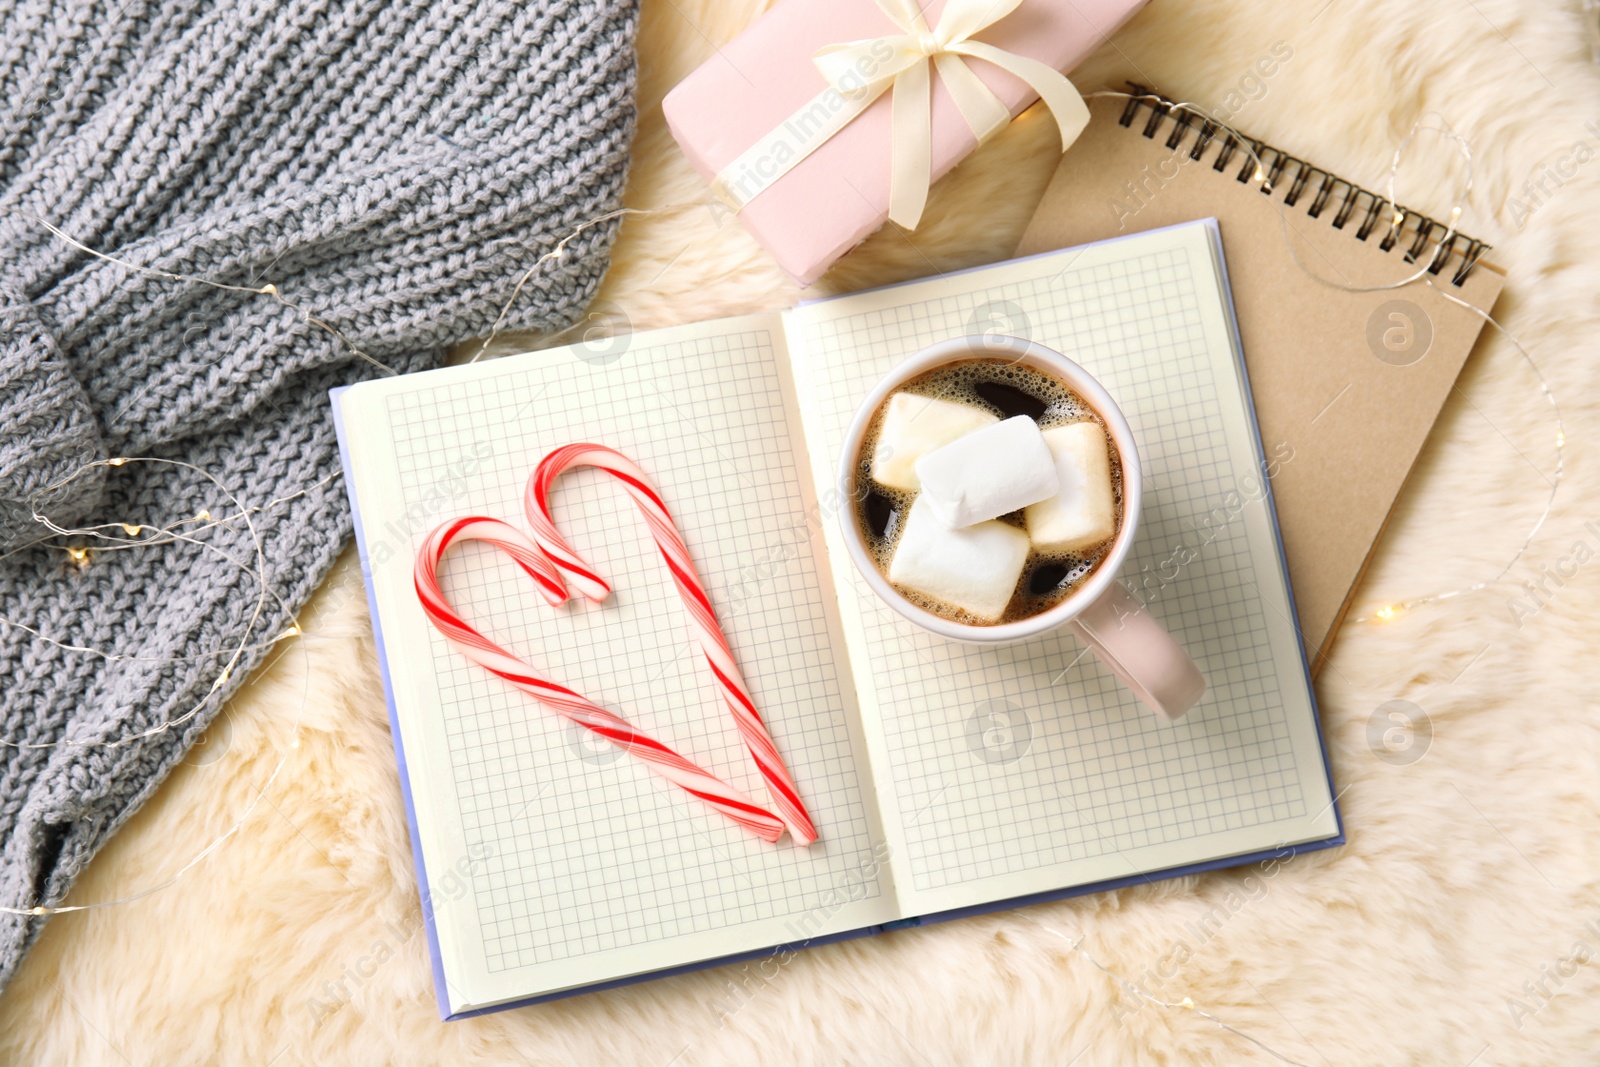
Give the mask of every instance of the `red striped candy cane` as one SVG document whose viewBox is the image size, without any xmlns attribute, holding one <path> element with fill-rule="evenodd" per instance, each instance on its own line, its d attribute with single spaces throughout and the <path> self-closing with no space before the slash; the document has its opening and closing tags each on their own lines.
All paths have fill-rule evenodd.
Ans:
<svg viewBox="0 0 1600 1067">
<path fill-rule="evenodd" d="M 565 717 L 599 734 L 643 761 L 653 771 L 702 800 L 768 842 L 776 842 L 785 825 L 745 795 L 571 689 L 539 676 L 528 664 L 480 634 L 454 611 L 438 586 L 438 563 L 448 548 L 457 541 L 480 540 L 507 552 L 534 580 L 552 603 L 561 603 L 566 597 L 560 574 L 539 546 L 513 527 L 493 518 L 465 517 L 441 525 L 431 533 L 417 556 L 414 572 L 415 588 L 426 615 L 452 645 L 470 659 Z"/>
<path fill-rule="evenodd" d="M 643 514 L 691 617 L 701 649 L 718 683 L 720 694 L 767 785 L 774 805 L 797 844 L 806 845 L 817 839 L 815 827 L 740 674 L 710 600 L 669 511 L 640 468 L 617 451 L 602 445 L 579 443 L 554 450 L 541 461 L 526 486 L 525 506 L 536 540 L 547 556 L 590 600 L 601 602 L 611 588 L 571 547 L 557 530 L 550 516 L 549 499 L 553 484 L 566 469 L 589 465 L 608 472 L 622 482 Z"/>
</svg>

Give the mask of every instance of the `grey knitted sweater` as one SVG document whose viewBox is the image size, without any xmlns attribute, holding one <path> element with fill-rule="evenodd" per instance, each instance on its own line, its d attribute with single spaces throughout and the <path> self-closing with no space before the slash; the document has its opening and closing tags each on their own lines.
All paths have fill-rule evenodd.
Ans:
<svg viewBox="0 0 1600 1067">
<path fill-rule="evenodd" d="M 255 542 L 224 489 L 249 509 L 264 552 L 266 607 L 250 643 L 281 634 L 331 565 L 350 529 L 327 398 L 328 388 L 380 372 L 347 345 L 272 298 L 132 272 L 53 237 L 39 218 L 104 254 L 161 271 L 242 286 L 274 284 L 283 297 L 327 320 L 364 352 L 402 373 L 436 364 L 446 346 L 487 332 L 521 274 L 572 228 L 620 205 L 633 119 L 635 8 L 627 0 L 26 0 L 0 4 L 0 743 L 0 907 L 58 904 L 88 860 L 182 756 L 265 651 L 248 652 L 217 691 L 211 687 L 248 628 L 260 597 Z M 594 226 L 533 276 L 502 328 L 550 330 L 572 322 L 595 292 L 616 229 Z M 0 913 L 0 987 L 8 981 L 43 919 Z M 194 540 L 110 549 L 205 510 L 221 523 L 192 522 Z M 65 529 L 110 523 L 115 540 L 52 535 L 35 514 Z M 177 463 L 95 463 L 116 457 L 161 457 Z M 180 727 L 161 728 L 199 705 L 201 711 Z M 65 548 L 90 547 L 81 565 Z"/>
</svg>

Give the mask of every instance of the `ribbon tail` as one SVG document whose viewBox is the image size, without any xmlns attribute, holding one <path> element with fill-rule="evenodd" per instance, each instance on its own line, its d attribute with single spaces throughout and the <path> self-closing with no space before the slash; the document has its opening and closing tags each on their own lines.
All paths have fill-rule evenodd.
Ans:
<svg viewBox="0 0 1600 1067">
<path fill-rule="evenodd" d="M 1068 78 L 1056 69 L 1040 61 L 1008 52 L 982 42 L 967 40 L 951 46 L 950 51 L 985 60 L 998 66 L 1027 83 L 1048 107 L 1057 124 L 1063 152 L 1073 143 L 1087 125 L 1090 117 L 1087 104 Z"/>
<path fill-rule="evenodd" d="M 934 59 L 940 78 L 980 145 L 1009 124 L 1012 118 L 1010 111 L 982 81 L 960 56 L 943 52 Z"/>
<path fill-rule="evenodd" d="M 906 229 L 914 230 L 922 215 L 931 182 L 931 74 L 928 62 L 913 65 L 896 76 L 892 93 L 892 142 L 889 219 Z"/>
</svg>

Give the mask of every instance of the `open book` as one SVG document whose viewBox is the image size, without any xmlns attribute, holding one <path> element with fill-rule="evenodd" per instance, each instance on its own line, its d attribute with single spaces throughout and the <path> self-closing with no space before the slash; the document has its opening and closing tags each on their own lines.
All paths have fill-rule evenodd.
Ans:
<svg viewBox="0 0 1600 1067">
<path fill-rule="evenodd" d="M 1270 474 L 1287 459 L 1259 441 L 1235 331 L 1217 227 L 1204 221 L 765 314 L 679 327 L 373 382 L 338 391 L 333 397 L 407 799 L 442 1012 L 446 1017 L 884 929 L 1343 841 L 1270 499 Z M 915 628 L 874 596 L 849 562 L 838 528 L 837 447 L 861 397 L 898 360 L 940 339 L 984 331 L 995 319 L 1085 365 L 1119 401 L 1140 444 L 1146 489 L 1141 531 L 1123 578 L 1198 662 L 1210 685 L 1201 703 L 1175 725 L 1150 714 L 1064 629 L 1023 645 L 989 649 L 950 644 Z M 524 529 L 523 484 L 544 453 L 577 440 L 610 444 L 644 466 L 677 518 L 750 688 L 822 835 L 809 849 L 758 841 L 596 736 L 559 718 L 451 649 L 424 617 L 411 582 L 414 554 L 431 528 L 458 515 L 491 515 Z M 632 503 L 610 478 L 590 469 L 563 476 L 554 496 L 556 523 L 616 591 L 604 605 L 547 606 L 526 574 L 492 548 L 468 543 L 445 557 L 441 580 L 458 611 L 493 639 L 759 800 L 763 785 L 714 689 L 675 588 Z"/>
</svg>

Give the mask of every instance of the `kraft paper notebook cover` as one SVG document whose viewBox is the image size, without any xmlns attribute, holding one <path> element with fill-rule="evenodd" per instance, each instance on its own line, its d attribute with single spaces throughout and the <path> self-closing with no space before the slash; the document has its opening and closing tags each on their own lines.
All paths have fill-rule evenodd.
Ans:
<svg viewBox="0 0 1600 1067">
<path fill-rule="evenodd" d="M 354 385 L 333 400 L 389 704 L 442 1014 L 449 1018 L 761 955 L 785 964 L 796 947 L 1339 844 L 1343 836 L 1268 488 L 1215 223 L 1205 221 L 810 304 L 787 311 L 685 326 Z M 1177 724 L 1150 713 L 1064 629 L 1002 649 L 954 645 L 912 626 L 876 597 L 849 561 L 838 526 L 837 449 L 860 398 L 900 358 L 954 335 L 998 300 L 1027 309 L 1037 339 L 1085 365 L 1118 398 L 1139 443 L 1146 486 L 1140 529 L 1124 575 L 1161 563 L 1182 542 L 1191 553 L 1148 604 L 1208 676 L 1206 696 Z M 618 448 L 644 467 L 677 519 L 752 694 L 821 834 L 809 849 L 763 842 L 465 658 L 429 625 L 411 584 L 414 554 L 433 526 L 467 515 L 488 515 L 526 529 L 521 497 L 529 473 L 550 449 L 585 439 Z M 547 605 L 528 576 L 490 547 L 468 543 L 445 556 L 440 578 L 454 607 L 489 637 L 763 803 L 767 795 L 700 657 L 679 596 L 632 502 L 608 476 L 587 469 L 564 475 L 555 490 L 554 521 L 615 591 L 605 604 Z"/>
<path fill-rule="evenodd" d="M 1376 286 L 1401 280 L 1428 262 L 1437 287 L 1488 313 L 1504 283 L 1503 273 L 1480 260 L 1484 244 L 1461 234 L 1440 249 L 1445 226 L 1410 210 L 1391 240 L 1391 211 L 1378 196 L 1280 150 L 1253 140 L 1272 192 L 1252 179 L 1257 164 L 1235 139 L 1192 115 L 1170 113 L 1158 97 L 1135 101 L 1107 98 L 1091 101 L 1091 121 L 1062 162 L 1016 252 L 1025 255 L 1148 230 L 1199 217 L 1217 217 L 1227 258 L 1244 352 L 1267 453 L 1293 458 L 1279 463 L 1272 482 L 1305 644 L 1315 670 L 1323 661 L 1394 502 L 1483 325 L 1483 316 L 1449 301 L 1420 280 L 1398 290 L 1356 294 L 1322 284 L 1296 266 L 1285 231 L 1305 264 L 1346 286 Z"/>
</svg>

